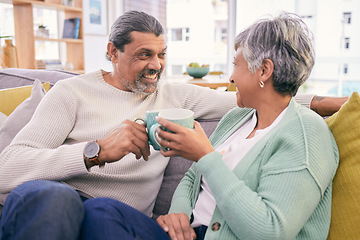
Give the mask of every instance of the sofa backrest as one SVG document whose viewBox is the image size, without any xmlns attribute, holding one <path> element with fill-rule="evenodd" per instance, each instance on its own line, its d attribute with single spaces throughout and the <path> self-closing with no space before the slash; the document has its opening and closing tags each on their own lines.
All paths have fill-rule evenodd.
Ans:
<svg viewBox="0 0 360 240">
<path fill-rule="evenodd" d="M 180 181 L 186 172 L 189 168 L 191 166 L 192 162 L 184 158 L 177 156 L 170 158 L 168 165 L 165 170 L 162 184 L 156 200 L 153 212 L 154 215 L 153 218 L 157 218 L 160 215 L 168 214 L 167 213 L 170 207 L 172 197 L 175 190 Z M 218 123 L 219 119 L 211 119 L 209 120 L 199 120 L 202 127 L 208 136 L 214 131 Z"/>
<path fill-rule="evenodd" d="M 59 80 L 71 77 L 79 74 L 60 70 L 40 70 L 30 69 L 10 68 L 5 69 L 0 69 L 0 89 L 13 88 L 22 86 L 33 85 L 35 80 L 39 79 L 42 83 L 49 82 L 51 87 Z"/>
</svg>

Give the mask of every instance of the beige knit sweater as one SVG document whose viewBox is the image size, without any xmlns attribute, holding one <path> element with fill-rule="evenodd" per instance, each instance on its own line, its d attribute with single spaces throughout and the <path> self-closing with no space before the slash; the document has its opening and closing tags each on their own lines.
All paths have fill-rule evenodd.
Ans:
<svg viewBox="0 0 360 240">
<path fill-rule="evenodd" d="M 144 116 L 146 110 L 178 107 L 189 109 L 195 112 L 195 118 L 220 118 L 230 109 L 236 106 L 236 99 L 234 93 L 222 92 L 187 84 L 161 84 L 156 92 L 147 96 L 140 94 L 120 90 L 106 83 L 100 70 L 95 72 L 60 81 L 48 92 L 38 107 L 31 121 L 17 135 L 10 146 L 5 149 L 0 156 L 0 194 L 6 194 L 20 184 L 30 180 L 41 179 L 61 181 L 82 192 L 93 197 L 110 197 L 124 202 L 151 216 L 154 203 L 162 181 L 164 169 L 169 161 L 158 152 L 153 150 L 148 161 L 137 160 L 133 154 L 129 154 L 117 162 L 108 164 L 104 168 L 92 167 L 89 172 L 85 167 L 83 159 L 83 148 L 88 141 L 101 138 L 118 126 L 126 119 L 131 119 Z M 310 96 L 306 102 L 310 102 Z"/>
</svg>

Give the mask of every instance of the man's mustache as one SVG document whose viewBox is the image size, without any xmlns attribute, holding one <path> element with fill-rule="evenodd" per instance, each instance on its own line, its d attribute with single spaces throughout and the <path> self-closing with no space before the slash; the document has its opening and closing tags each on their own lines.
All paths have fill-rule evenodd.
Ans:
<svg viewBox="0 0 360 240">
<path fill-rule="evenodd" d="M 150 70 L 145 70 L 144 74 L 145 73 L 147 73 L 152 75 L 153 74 L 160 74 L 162 72 L 162 68 L 158 69 L 160 70 L 148 69 Z"/>
</svg>

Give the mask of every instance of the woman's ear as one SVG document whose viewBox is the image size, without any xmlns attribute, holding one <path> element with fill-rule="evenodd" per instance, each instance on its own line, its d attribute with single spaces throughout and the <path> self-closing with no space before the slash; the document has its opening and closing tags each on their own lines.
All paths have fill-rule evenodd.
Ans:
<svg viewBox="0 0 360 240">
<path fill-rule="evenodd" d="M 265 82 L 272 77 L 274 69 L 274 64 L 272 60 L 268 59 L 264 59 L 262 63 L 262 71 L 260 76 L 262 81 Z"/>
<path fill-rule="evenodd" d="M 113 43 L 112 42 L 108 42 L 107 46 L 107 50 L 109 57 L 110 58 L 112 63 L 116 63 L 117 59 L 117 50 Z"/>
</svg>

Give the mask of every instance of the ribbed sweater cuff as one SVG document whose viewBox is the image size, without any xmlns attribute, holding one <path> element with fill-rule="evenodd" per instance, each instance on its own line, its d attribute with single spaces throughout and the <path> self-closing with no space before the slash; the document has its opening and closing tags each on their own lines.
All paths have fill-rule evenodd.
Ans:
<svg viewBox="0 0 360 240">
<path fill-rule="evenodd" d="M 214 167 L 213 163 L 212 162 L 216 159 L 221 159 L 222 157 L 220 153 L 216 151 L 212 151 L 214 152 L 209 153 L 201 158 L 197 163 L 195 166 L 203 175 L 203 171 L 205 171 Z"/>
<path fill-rule="evenodd" d="M 294 97 L 297 103 L 308 108 L 310 108 L 310 107 L 312 100 L 315 95 L 313 94 L 306 94 L 300 93 L 298 94 Z"/>
<path fill-rule="evenodd" d="M 68 167 L 67 168 L 65 173 L 67 177 L 73 177 L 75 176 L 87 174 L 88 172 L 83 159 L 83 150 L 86 144 L 86 142 L 82 143 L 80 143 L 72 145 L 68 151 L 67 150 L 66 158 L 62 159 L 64 160 L 64 165 Z"/>
</svg>

